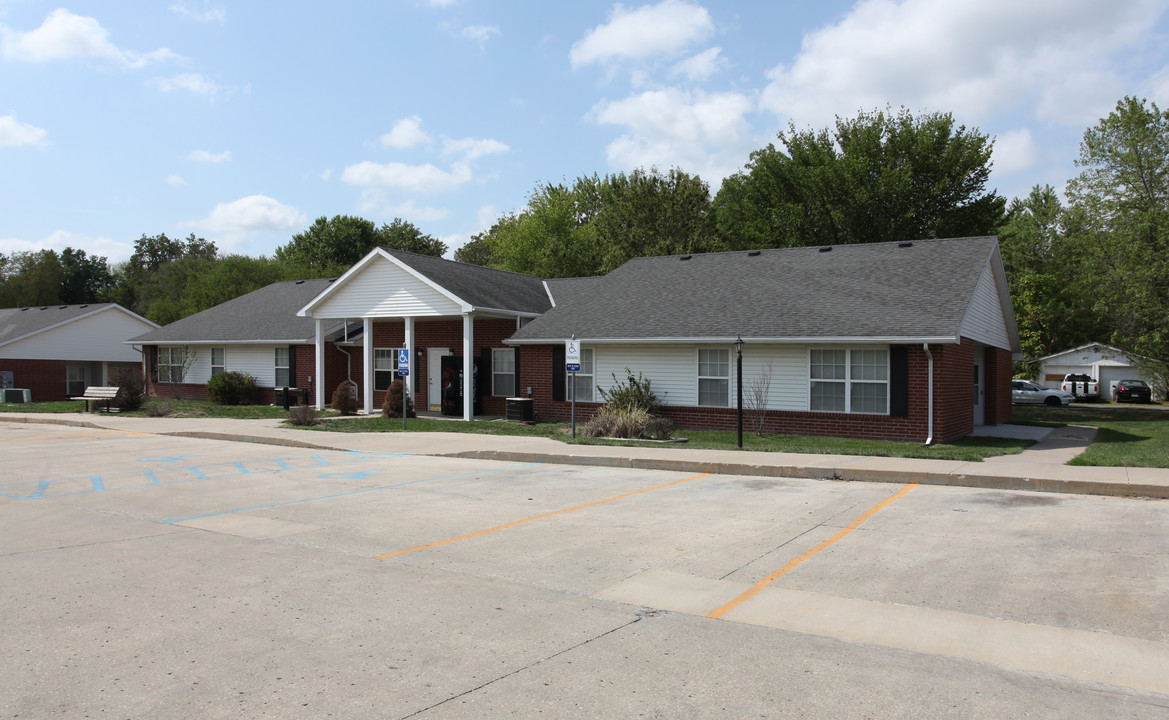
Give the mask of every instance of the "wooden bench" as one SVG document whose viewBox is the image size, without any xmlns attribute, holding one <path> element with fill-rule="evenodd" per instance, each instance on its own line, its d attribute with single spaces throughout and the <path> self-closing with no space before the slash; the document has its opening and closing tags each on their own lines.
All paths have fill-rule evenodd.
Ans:
<svg viewBox="0 0 1169 720">
<path fill-rule="evenodd" d="M 82 396 L 68 398 L 71 400 L 81 400 L 86 402 L 86 413 L 91 411 L 90 401 L 105 401 L 105 410 L 108 412 L 117 412 L 119 408 L 110 408 L 110 401 L 114 399 L 119 391 L 119 387 L 115 386 L 110 387 L 98 386 L 87 387 Z"/>
</svg>

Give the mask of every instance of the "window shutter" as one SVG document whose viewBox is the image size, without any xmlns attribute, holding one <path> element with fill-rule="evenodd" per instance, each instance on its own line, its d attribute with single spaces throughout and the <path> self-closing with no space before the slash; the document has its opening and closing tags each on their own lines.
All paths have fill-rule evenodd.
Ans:
<svg viewBox="0 0 1169 720">
<path fill-rule="evenodd" d="M 296 346 L 291 345 L 288 347 L 289 359 L 289 387 L 297 387 L 296 356 Z"/>
<path fill-rule="evenodd" d="M 909 403 L 908 390 L 909 386 L 908 357 L 908 348 L 904 346 L 891 346 L 889 355 L 890 369 L 890 388 L 889 409 L 891 417 L 908 417 Z"/>
<path fill-rule="evenodd" d="M 524 397 L 523 387 L 521 383 L 520 364 L 520 346 L 513 347 L 514 353 L 515 385 L 515 397 Z"/>
<path fill-rule="evenodd" d="M 566 381 L 565 360 L 565 349 L 563 345 L 557 345 L 552 347 L 552 367 L 551 369 L 552 401 L 563 402 L 566 398 L 565 385 Z"/>
<path fill-rule="evenodd" d="M 494 391 L 493 385 L 492 364 L 493 359 L 492 352 L 492 348 L 484 347 L 480 349 L 478 394 L 481 396 L 491 396 Z"/>
</svg>

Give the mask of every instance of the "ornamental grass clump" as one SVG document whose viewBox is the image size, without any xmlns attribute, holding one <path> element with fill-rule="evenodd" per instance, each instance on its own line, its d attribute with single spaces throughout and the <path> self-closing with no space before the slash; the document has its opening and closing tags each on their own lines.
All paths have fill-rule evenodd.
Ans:
<svg viewBox="0 0 1169 720">
<path fill-rule="evenodd" d="M 314 406 L 301 404 L 294 407 L 289 410 L 289 421 L 296 426 L 315 426 L 321 423 L 320 413 Z"/>
<path fill-rule="evenodd" d="M 584 426 L 580 434 L 585 437 L 608 437 L 612 438 L 666 440 L 671 436 L 675 428 L 674 422 L 661 416 L 661 404 L 651 386 L 651 381 L 638 373 L 635 377 L 631 369 L 625 368 L 626 380 L 620 380 L 613 374 L 613 386 L 608 390 L 598 387 L 598 391 L 606 403 L 597 412 Z"/>
</svg>

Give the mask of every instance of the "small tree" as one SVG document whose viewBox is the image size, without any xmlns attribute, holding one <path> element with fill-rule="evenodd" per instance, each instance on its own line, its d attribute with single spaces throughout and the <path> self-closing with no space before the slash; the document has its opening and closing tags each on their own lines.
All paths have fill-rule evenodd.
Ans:
<svg viewBox="0 0 1169 720">
<path fill-rule="evenodd" d="M 386 418 L 402 418 L 402 412 L 404 385 L 403 381 L 399 378 L 394 380 L 389 387 L 382 408 L 382 415 Z M 416 417 L 413 398 L 408 396 L 407 411 L 407 417 Z"/>
<path fill-rule="evenodd" d="M 336 389 L 333 394 L 331 402 L 331 407 L 342 415 L 352 415 L 356 414 L 358 407 L 358 402 L 356 390 L 356 386 L 352 381 L 346 380 L 341 383 Z"/>
<path fill-rule="evenodd" d="M 765 367 L 758 376 L 751 378 L 745 386 L 745 392 L 746 415 L 749 421 L 751 431 L 762 437 L 766 421 L 768 401 L 773 369 L 772 362 L 768 361 Z"/>
<path fill-rule="evenodd" d="M 147 396 L 145 386 L 138 372 L 124 371 L 115 376 L 114 380 L 118 390 L 113 402 L 114 406 L 125 411 L 135 411 L 142 408 Z"/>
<path fill-rule="evenodd" d="M 649 417 L 661 416 L 661 404 L 656 394 L 652 389 L 650 380 L 643 377 L 640 371 L 635 378 L 631 369 L 625 367 L 626 378 L 623 382 L 613 374 L 613 385 L 608 391 L 597 385 L 597 390 L 606 403 L 628 410 L 637 409 L 644 410 Z"/>
<path fill-rule="evenodd" d="M 165 382 L 169 385 L 175 400 L 181 400 L 181 386 L 185 377 L 194 363 L 197 355 L 195 351 L 186 345 L 169 347 L 169 361 L 164 365 L 160 356 L 159 361 L 159 371 L 160 381 Z M 162 380 L 163 366 L 166 366 L 166 379 Z"/>
</svg>

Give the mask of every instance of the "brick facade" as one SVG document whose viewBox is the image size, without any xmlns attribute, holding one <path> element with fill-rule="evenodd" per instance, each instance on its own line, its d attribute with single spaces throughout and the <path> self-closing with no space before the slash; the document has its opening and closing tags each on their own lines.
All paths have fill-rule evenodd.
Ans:
<svg viewBox="0 0 1169 720">
<path fill-rule="evenodd" d="M 30 389 L 33 402 L 47 402 L 65 400 L 68 396 L 66 388 L 66 362 L 61 360 L 0 359 L 0 370 L 13 372 L 15 387 Z"/>
</svg>

